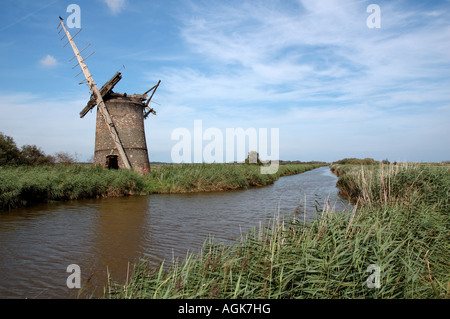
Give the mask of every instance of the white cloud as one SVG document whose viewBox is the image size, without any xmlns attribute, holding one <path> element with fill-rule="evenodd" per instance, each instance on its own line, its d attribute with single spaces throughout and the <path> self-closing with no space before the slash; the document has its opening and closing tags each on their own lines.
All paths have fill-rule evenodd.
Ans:
<svg viewBox="0 0 450 319">
<path fill-rule="evenodd" d="M 111 12 L 114 14 L 120 13 L 125 6 L 126 2 L 125 0 L 103 0 L 106 4 Z"/>
<path fill-rule="evenodd" d="M 49 97 L 42 95 L 25 92 L 7 93 L 0 92 L 0 131 L 9 136 L 13 137 L 16 143 L 19 147 L 23 145 L 36 145 L 41 148 L 47 154 L 53 154 L 61 151 L 80 154 L 82 160 L 87 159 L 93 154 L 94 149 L 95 127 L 95 113 L 80 120 L 79 113 L 86 103 L 86 99 L 78 96 Z"/>
<path fill-rule="evenodd" d="M 40 64 L 46 67 L 53 67 L 57 65 L 58 63 L 56 59 L 51 55 L 46 55 L 45 57 L 40 60 Z"/>
<path fill-rule="evenodd" d="M 449 97 L 445 86 L 435 84 L 449 81 L 450 55 L 446 47 L 450 37 L 450 30 L 443 20 L 424 19 L 422 11 L 386 3 L 382 7 L 382 28 L 377 30 L 366 28 L 367 14 L 365 1 L 354 2 L 343 5 L 341 1 L 301 1 L 300 5 L 288 7 L 245 3 L 240 6 L 231 6 L 217 2 L 192 6 L 193 10 L 186 19 L 181 34 L 191 52 L 198 54 L 195 63 L 202 62 L 199 68 L 191 64 L 188 68 L 166 69 L 166 87 L 181 99 L 189 98 L 191 94 L 224 102 L 238 100 L 251 103 L 266 101 L 294 102 L 317 101 L 363 103 L 376 97 L 380 105 L 385 106 L 406 97 L 406 102 L 412 99 L 408 95 L 419 92 L 424 86 L 432 90 L 420 94 L 422 102 L 424 94 L 434 100 L 445 100 Z M 429 85 L 431 79 L 433 86 Z"/>
<path fill-rule="evenodd" d="M 381 3 L 382 29 L 368 29 L 366 25 L 368 1 L 351 1 L 342 6 L 342 1 L 298 1 L 290 2 L 278 1 L 238 1 L 233 5 L 218 1 L 190 1 L 190 7 L 180 7 L 181 25 L 172 25 L 182 40 L 173 51 L 156 51 L 153 44 L 127 54 L 124 58 L 141 62 L 158 62 L 148 77 L 150 84 L 154 86 L 155 78 L 163 80 L 154 100 L 161 103 L 161 107 L 157 106 L 158 117 L 147 119 L 149 150 L 170 156 L 170 148 L 175 144 L 170 139 L 170 131 L 177 127 L 191 128 L 195 119 L 203 120 L 204 126 L 224 129 L 228 127 L 279 127 L 281 135 L 282 157 L 289 152 L 291 159 L 339 159 L 339 153 L 344 157 L 352 157 L 353 152 L 371 157 L 370 150 L 377 150 L 381 158 L 395 156 L 399 159 L 419 159 L 422 153 L 430 160 L 448 159 L 449 151 L 438 145 L 448 143 L 449 129 L 445 121 L 449 118 L 450 52 L 448 48 L 450 29 L 440 7 L 423 12 L 415 7 L 389 2 Z M 72 102 L 64 97 L 65 105 L 73 105 L 73 116 L 58 113 L 61 107 L 55 102 L 36 96 L 29 99 L 0 96 L 0 127 L 18 138 L 18 143 L 28 143 L 46 146 L 49 152 L 62 150 L 63 145 L 55 138 L 67 134 L 71 146 L 76 152 L 91 154 L 95 127 L 95 114 L 80 121 L 77 114 L 87 101 Z M 59 114 L 49 123 L 14 117 L 17 111 L 34 116 L 43 113 Z M 114 15 L 122 11 L 126 0 L 102 0 Z M 53 66 L 58 62 L 50 54 L 39 62 L 45 66 Z"/>
<path fill-rule="evenodd" d="M 323 1 L 303 1 L 290 6 L 245 2 L 238 6 L 231 6 L 221 2 L 193 3 L 180 28 L 182 37 L 187 47 L 186 62 L 189 66 L 166 67 L 159 71 L 158 77 L 164 79 L 163 98 L 166 105 L 182 105 L 190 109 L 189 113 L 183 113 L 185 125 L 188 129 L 194 119 L 203 119 L 218 127 L 280 127 L 284 145 L 297 145 L 297 154 L 314 153 L 320 143 L 331 154 L 365 150 L 368 157 L 372 148 L 377 156 L 403 156 L 408 159 L 420 160 L 421 149 L 431 145 L 427 142 L 420 146 L 413 142 L 448 136 L 448 129 L 440 119 L 448 118 L 448 110 L 441 108 L 450 102 L 449 89 L 450 54 L 447 47 L 450 37 L 448 22 L 427 17 L 420 9 L 387 2 L 382 5 L 382 29 L 367 29 L 367 1 L 354 1 L 345 5 L 340 1 Z M 438 150 L 427 159 L 443 159 L 449 152 L 440 149 L 438 145 L 432 145 Z"/>
</svg>

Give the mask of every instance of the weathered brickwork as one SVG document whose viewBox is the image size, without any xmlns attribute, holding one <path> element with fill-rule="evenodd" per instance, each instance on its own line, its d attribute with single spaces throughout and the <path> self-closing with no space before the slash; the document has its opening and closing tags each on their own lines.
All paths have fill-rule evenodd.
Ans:
<svg viewBox="0 0 450 319">
<path fill-rule="evenodd" d="M 144 128 L 143 107 L 142 103 L 137 103 L 131 99 L 124 96 L 116 97 L 105 100 L 105 104 L 108 110 L 131 165 L 133 169 L 143 174 L 150 172 L 150 166 L 146 141 Z M 119 168 L 125 167 L 121 158 L 101 113 L 97 110 L 96 132 L 95 143 L 95 150 L 94 163 L 104 165 L 106 161 L 106 156 L 112 154 L 119 155 Z"/>
</svg>

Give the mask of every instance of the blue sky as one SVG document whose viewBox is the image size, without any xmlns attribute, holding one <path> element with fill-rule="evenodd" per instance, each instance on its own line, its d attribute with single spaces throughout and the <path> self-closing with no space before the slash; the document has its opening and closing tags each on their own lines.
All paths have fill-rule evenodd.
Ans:
<svg viewBox="0 0 450 319">
<path fill-rule="evenodd" d="M 89 99 L 90 93 L 87 85 L 78 85 L 83 76 L 74 77 L 79 71 L 74 61 L 67 62 L 74 54 L 57 33 L 58 17 L 68 18 L 67 5 L 74 3 L 80 6 L 82 32 L 74 39 L 80 49 L 90 42 L 89 52 L 96 51 L 86 62 L 99 87 L 119 70 L 124 77 L 114 90 L 131 94 L 144 92 L 161 80 L 161 84 L 152 101 L 157 113 L 145 121 L 150 161 L 171 161 L 171 150 L 176 143 L 170 135 L 177 127 L 193 130 L 194 120 L 202 120 L 203 129 L 218 128 L 224 132 L 228 128 L 279 128 L 279 159 L 332 161 L 347 157 L 369 157 L 394 161 L 450 161 L 450 1 L 334 1 L 330 0 L 236 1 L 184 1 L 96 0 L 90 1 L 32 0 L 1 0 L 0 5 L 0 132 L 13 137 L 18 145 L 36 144 L 47 154 L 63 151 L 78 154 L 81 161 L 89 159 L 94 153 L 95 112 L 80 120 L 79 113 Z M 370 14 L 365 10 L 374 2 L 381 10 L 381 28 L 368 28 L 366 21 Z"/>
</svg>

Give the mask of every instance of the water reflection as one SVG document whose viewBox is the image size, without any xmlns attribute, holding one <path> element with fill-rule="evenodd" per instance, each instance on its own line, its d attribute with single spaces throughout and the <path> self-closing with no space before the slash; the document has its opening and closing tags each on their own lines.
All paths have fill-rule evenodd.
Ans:
<svg viewBox="0 0 450 319">
<path fill-rule="evenodd" d="M 128 271 L 129 264 L 134 262 L 136 257 L 141 251 L 141 243 L 146 230 L 145 227 L 146 220 L 149 213 L 148 204 L 148 198 L 143 196 L 136 197 L 116 198 L 109 200 L 104 200 L 98 201 L 95 206 L 95 221 L 88 225 L 84 235 L 90 242 L 85 246 L 89 249 L 84 254 L 82 269 L 90 270 L 90 273 L 85 274 L 84 282 L 87 284 L 85 288 L 88 292 L 103 293 L 103 288 L 107 283 L 108 275 L 112 280 L 125 281 L 126 275 Z M 100 291 L 94 291 L 95 288 L 100 288 Z"/>
</svg>

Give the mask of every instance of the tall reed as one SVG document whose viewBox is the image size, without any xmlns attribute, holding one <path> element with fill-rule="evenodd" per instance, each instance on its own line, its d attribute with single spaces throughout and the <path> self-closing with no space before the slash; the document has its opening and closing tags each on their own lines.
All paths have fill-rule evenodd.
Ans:
<svg viewBox="0 0 450 319">
<path fill-rule="evenodd" d="M 346 179 L 354 181 L 358 194 L 353 210 L 348 212 L 336 212 L 325 206 L 321 217 L 306 224 L 302 218 L 276 219 L 264 226 L 257 227 L 231 245 L 218 245 L 208 239 L 200 253 L 188 255 L 186 259 L 171 266 L 155 267 L 145 260 L 135 265 L 133 274 L 127 284 L 111 283 L 105 298 L 390 298 L 450 298 L 449 250 L 448 170 L 437 171 L 426 168 L 422 169 L 412 166 L 398 168 L 389 166 L 369 169 L 348 169 Z M 366 270 L 371 265 L 376 265 L 380 271 L 380 288 L 370 288 L 368 284 L 371 273 Z M 424 190 L 436 190 L 441 187 L 437 193 L 430 195 Z"/>
<path fill-rule="evenodd" d="M 153 166 L 151 174 L 145 176 L 146 190 L 149 193 L 174 193 L 195 192 L 218 191 L 242 189 L 251 187 L 268 185 L 273 183 L 281 176 L 303 173 L 305 171 L 324 166 L 324 164 L 303 164 L 281 165 L 276 173 L 272 174 L 260 174 L 260 166 L 256 165 L 236 164 L 218 164 L 195 164 L 161 165 Z"/>
<path fill-rule="evenodd" d="M 261 174 L 257 165 L 229 164 L 196 164 L 174 165 L 157 165 L 152 168 L 151 174 L 142 176 L 133 171 L 123 169 L 117 170 L 111 170 L 105 169 L 100 166 L 89 166 L 75 165 L 0 167 L 0 210 L 4 210 L 46 202 L 87 198 L 118 196 L 142 194 L 197 192 L 231 190 L 271 184 L 281 176 L 300 173 L 324 165 L 322 164 L 311 164 L 281 165 L 276 174 Z"/>
<path fill-rule="evenodd" d="M 67 166 L 41 166 L 31 167 L 27 166 L 17 167 L 0 167 L 0 209 L 7 209 L 60 200 L 72 200 L 76 199 L 127 195 L 138 194 L 143 190 L 144 184 L 142 179 L 137 172 L 126 170 L 108 170 L 98 166 L 69 165 Z"/>
</svg>

